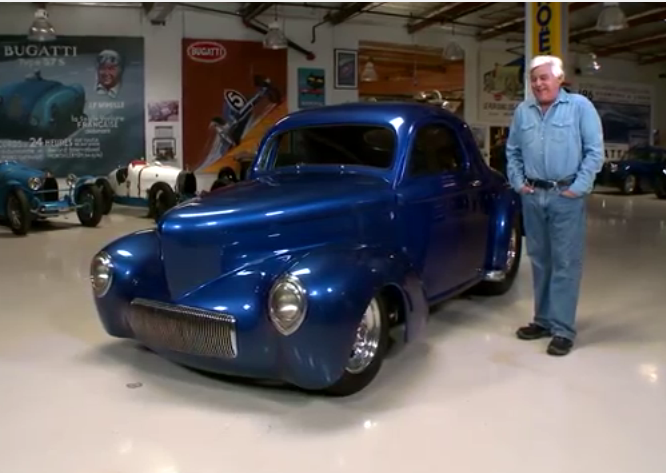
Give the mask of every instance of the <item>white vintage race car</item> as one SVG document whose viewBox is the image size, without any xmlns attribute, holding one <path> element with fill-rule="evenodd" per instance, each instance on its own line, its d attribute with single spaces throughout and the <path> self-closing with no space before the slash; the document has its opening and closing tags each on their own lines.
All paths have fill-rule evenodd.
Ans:
<svg viewBox="0 0 666 473">
<path fill-rule="evenodd" d="M 141 160 L 134 160 L 127 165 L 116 169 L 107 176 L 105 184 L 98 181 L 98 185 L 103 186 L 105 193 L 112 195 L 113 202 L 124 205 L 148 207 L 150 217 L 159 219 L 163 213 L 183 201 L 197 196 L 197 180 L 194 173 L 157 161 L 149 162 Z"/>
</svg>

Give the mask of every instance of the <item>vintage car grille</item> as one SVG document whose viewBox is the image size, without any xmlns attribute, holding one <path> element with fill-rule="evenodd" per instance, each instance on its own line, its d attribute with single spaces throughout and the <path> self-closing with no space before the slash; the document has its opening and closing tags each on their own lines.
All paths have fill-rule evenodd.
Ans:
<svg viewBox="0 0 666 473">
<path fill-rule="evenodd" d="M 137 298 L 132 301 L 127 317 L 128 323 L 134 333 L 135 338 L 150 347 L 195 355 L 224 358 L 234 358 L 237 354 L 237 348 L 235 326 L 235 318 L 229 315 L 213 311 Z"/>
<path fill-rule="evenodd" d="M 42 188 L 43 193 L 42 193 L 41 197 L 44 202 L 57 202 L 59 199 L 59 189 L 58 184 L 56 179 L 52 177 L 47 177 L 44 181 Z"/>
</svg>

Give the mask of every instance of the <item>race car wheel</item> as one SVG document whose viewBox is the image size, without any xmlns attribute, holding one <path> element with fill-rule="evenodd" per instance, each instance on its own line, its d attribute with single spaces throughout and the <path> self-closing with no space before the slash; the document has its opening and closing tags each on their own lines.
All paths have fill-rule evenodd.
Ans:
<svg viewBox="0 0 666 473">
<path fill-rule="evenodd" d="M 26 235 L 29 231 L 31 226 L 32 220 L 28 198 L 23 190 L 17 188 L 11 191 L 8 196 L 6 202 L 6 215 L 9 222 L 9 226 L 12 232 L 16 235 Z"/>
<path fill-rule="evenodd" d="M 114 192 L 108 180 L 104 179 L 98 179 L 96 182 L 97 187 L 100 189 L 102 195 L 103 201 L 103 215 L 107 215 L 111 212 L 113 205 Z"/>
<path fill-rule="evenodd" d="M 356 335 L 344 373 L 336 383 L 323 390 L 324 394 L 340 397 L 354 394 L 362 390 L 374 380 L 380 369 L 389 346 L 389 330 L 390 326 L 389 317 L 390 310 L 386 301 L 380 297 L 374 297 L 369 303 L 357 328 Z"/>
<path fill-rule="evenodd" d="M 77 215 L 81 224 L 86 227 L 96 227 L 100 222 L 104 214 L 104 200 L 101 189 L 96 185 L 89 184 L 81 187 L 77 194 L 77 204 L 80 206 L 77 210 Z"/>
<path fill-rule="evenodd" d="M 178 201 L 177 195 L 171 187 L 166 183 L 162 182 L 158 182 L 151 187 L 149 198 L 149 211 L 156 223 L 161 218 L 164 213 L 176 205 Z"/>
<path fill-rule="evenodd" d="M 498 296 L 507 293 L 512 287 L 518 272 L 520 265 L 522 250 L 522 237 L 523 233 L 522 224 L 522 219 L 516 214 L 511 230 L 511 233 L 507 250 L 507 256 L 504 271 L 504 279 L 500 281 L 484 281 L 473 288 L 473 292 L 480 295 L 489 296 Z"/>
</svg>

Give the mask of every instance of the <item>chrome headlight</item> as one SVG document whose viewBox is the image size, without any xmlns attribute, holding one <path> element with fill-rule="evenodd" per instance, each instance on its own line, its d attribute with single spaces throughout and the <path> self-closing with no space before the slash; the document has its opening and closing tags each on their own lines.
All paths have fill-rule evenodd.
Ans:
<svg viewBox="0 0 666 473">
<path fill-rule="evenodd" d="M 69 174 L 66 179 L 66 183 L 69 187 L 73 187 L 76 184 L 77 180 L 77 176 L 74 174 Z"/>
<path fill-rule="evenodd" d="M 110 255 L 105 252 L 100 252 L 92 259 L 90 270 L 90 279 L 94 294 L 98 298 L 106 295 L 111 286 L 113 278 L 113 264 Z"/>
<path fill-rule="evenodd" d="M 292 334 L 299 328 L 305 317 L 307 309 L 307 292 L 299 279 L 293 275 L 287 275 L 278 279 L 270 290 L 268 302 L 269 316 L 276 329 L 283 335 L 288 335 Z"/>
<path fill-rule="evenodd" d="M 609 168 L 610 168 L 610 172 L 616 172 L 618 168 L 618 165 L 615 163 L 610 163 Z"/>
<path fill-rule="evenodd" d="M 38 177 L 30 177 L 28 180 L 28 186 L 31 190 L 36 191 L 40 189 L 43 184 L 42 178 Z"/>
</svg>

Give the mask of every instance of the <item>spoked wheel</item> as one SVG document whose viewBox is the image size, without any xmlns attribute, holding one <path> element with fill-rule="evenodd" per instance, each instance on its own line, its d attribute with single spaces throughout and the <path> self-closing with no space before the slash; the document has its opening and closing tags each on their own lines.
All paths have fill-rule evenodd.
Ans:
<svg viewBox="0 0 666 473">
<path fill-rule="evenodd" d="M 324 390 L 326 394 L 337 396 L 347 396 L 360 391 L 370 384 L 379 371 L 388 348 L 389 338 L 389 324 L 388 309 L 383 299 L 375 297 L 370 302 L 364 313 L 356 331 L 356 335 L 351 350 L 350 356 L 342 376 L 335 384 Z"/>
<path fill-rule="evenodd" d="M 14 189 L 8 195 L 6 203 L 6 215 L 8 219 L 10 228 L 13 233 L 21 236 L 25 235 L 29 232 L 32 222 L 32 217 L 28 199 L 24 192 L 20 189 Z"/>
<path fill-rule="evenodd" d="M 96 227 L 100 222 L 104 214 L 104 200 L 102 190 L 95 185 L 85 185 L 78 191 L 77 204 L 81 206 L 77 210 L 77 215 L 81 224 L 87 227 Z"/>
</svg>

